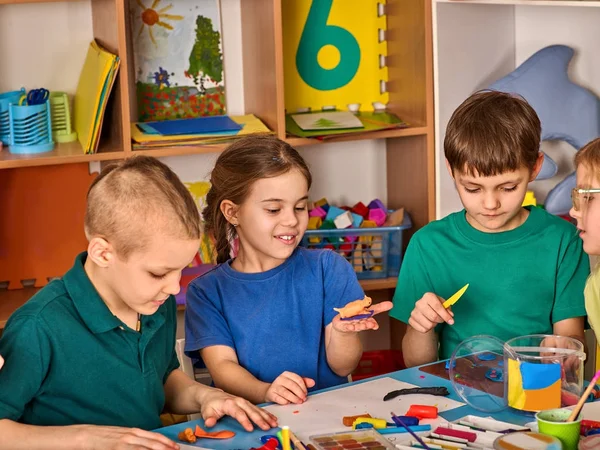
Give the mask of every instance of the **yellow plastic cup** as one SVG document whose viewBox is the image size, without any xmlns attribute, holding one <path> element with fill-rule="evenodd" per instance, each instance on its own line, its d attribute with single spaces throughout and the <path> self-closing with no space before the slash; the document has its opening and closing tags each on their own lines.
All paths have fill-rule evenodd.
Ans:
<svg viewBox="0 0 600 450">
<path fill-rule="evenodd" d="M 553 409 L 538 412 L 536 416 L 538 427 L 540 433 L 555 437 L 559 439 L 563 446 L 563 450 L 577 450 L 578 443 L 580 438 L 581 418 L 581 414 L 574 422 L 565 422 L 573 411 L 566 409 Z"/>
</svg>

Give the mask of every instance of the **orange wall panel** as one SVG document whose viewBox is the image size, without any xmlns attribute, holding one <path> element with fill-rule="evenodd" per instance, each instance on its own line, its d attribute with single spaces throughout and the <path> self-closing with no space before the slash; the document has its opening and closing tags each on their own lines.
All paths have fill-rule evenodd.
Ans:
<svg viewBox="0 0 600 450">
<path fill-rule="evenodd" d="M 63 165 L 0 170 L 0 282 L 9 282 L 9 289 L 17 289 L 23 287 L 22 280 L 35 279 L 35 286 L 40 287 L 48 283 L 48 278 L 62 276 L 71 266 L 76 255 L 87 248 L 83 227 L 85 208 L 85 199 L 88 187 L 97 174 L 89 175 L 89 164 L 67 164 Z"/>
</svg>

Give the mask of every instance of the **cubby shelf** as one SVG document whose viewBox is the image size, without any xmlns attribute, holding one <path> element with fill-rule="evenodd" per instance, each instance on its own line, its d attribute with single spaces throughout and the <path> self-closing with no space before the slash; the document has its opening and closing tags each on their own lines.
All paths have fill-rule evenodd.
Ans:
<svg viewBox="0 0 600 450">
<path fill-rule="evenodd" d="M 283 37 L 286 30 L 282 14 L 283 0 L 239 0 L 241 31 L 241 77 L 243 81 L 243 110 L 238 114 L 255 114 L 280 138 L 297 147 L 314 145 L 321 151 L 328 151 L 324 144 L 377 139 L 385 140 L 385 173 L 387 204 L 389 208 L 405 208 L 412 218 L 413 228 L 406 237 L 435 218 L 435 177 L 432 18 L 432 0 L 387 0 L 385 5 L 387 53 L 386 59 L 387 73 L 388 110 L 410 124 L 409 128 L 385 130 L 336 137 L 323 141 L 286 136 L 285 124 L 284 60 L 294 55 L 284 55 Z M 221 152 L 225 145 L 196 146 L 138 150 L 132 149 L 130 126 L 137 120 L 136 79 L 133 58 L 133 41 L 138 31 L 131 29 L 130 15 L 136 0 L 56 0 L 66 2 L 88 2 L 91 10 L 93 37 L 106 49 L 120 57 L 121 65 L 108 104 L 98 153 L 84 155 L 79 144 L 58 145 L 52 153 L 24 156 L 12 155 L 6 148 L 0 154 L 0 169 L 18 170 L 24 167 L 117 160 L 140 154 L 160 157 Z M 18 291 L 0 291 L 0 328 L 4 326 L 9 315 L 35 293 L 35 288 L 26 288 Z M 361 281 L 364 290 L 378 291 L 386 297 L 396 284 L 396 278 Z M 37 0 L 0 0 L 0 5 L 41 2 Z M 7 61 L 4 66 L 18 64 L 18 61 Z M 335 167 L 327 167 L 319 170 L 334 171 Z M 23 49 L 23 58 L 28 57 L 27 49 Z"/>
</svg>

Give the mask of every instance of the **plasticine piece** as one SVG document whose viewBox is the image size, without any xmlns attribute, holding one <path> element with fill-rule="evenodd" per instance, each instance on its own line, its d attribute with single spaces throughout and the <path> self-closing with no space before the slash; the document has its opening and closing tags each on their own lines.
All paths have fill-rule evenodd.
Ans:
<svg viewBox="0 0 600 450">
<path fill-rule="evenodd" d="M 438 408 L 434 406 L 422 405 L 411 405 L 408 410 L 406 414 L 407 416 L 411 416 L 416 417 L 420 419 L 430 418 L 434 419 L 438 417 Z"/>
<path fill-rule="evenodd" d="M 414 388 L 395 390 L 388 393 L 384 396 L 383 401 L 387 401 L 395 398 L 402 395 L 418 394 L 425 395 L 442 396 L 446 396 L 451 395 L 446 387 L 418 387 Z"/>
<path fill-rule="evenodd" d="M 179 433 L 178 435 L 178 439 L 183 442 L 190 443 L 194 443 L 198 440 L 194 434 L 193 430 L 190 428 L 186 428 L 186 429 Z"/>
<path fill-rule="evenodd" d="M 344 426 L 351 427 L 355 421 L 356 420 L 360 418 L 371 418 L 370 414 L 366 413 L 362 414 L 353 416 L 344 416 L 342 420 Z"/>
<path fill-rule="evenodd" d="M 496 359 L 496 355 L 492 354 L 494 353 L 487 352 L 485 352 L 478 355 L 477 356 L 478 359 L 482 361 L 492 361 Z"/>
<path fill-rule="evenodd" d="M 194 433 L 196 437 L 200 438 L 219 439 L 228 439 L 234 437 L 236 433 L 232 431 L 228 430 L 224 430 L 212 432 L 208 432 L 203 429 L 197 425 Z"/>
<path fill-rule="evenodd" d="M 367 314 L 372 311 L 366 310 L 372 303 L 372 299 L 366 295 L 363 299 L 354 301 L 347 304 L 342 308 L 332 308 L 337 312 L 338 312 L 342 319 L 347 318 L 354 318 L 355 316 Z"/>
<path fill-rule="evenodd" d="M 486 372 L 485 377 L 491 381 L 496 382 L 502 382 L 503 380 L 503 373 L 501 369 L 490 369 Z"/>
<path fill-rule="evenodd" d="M 374 315 L 374 311 L 373 310 L 369 310 L 367 313 L 354 316 L 346 318 L 341 318 L 340 320 L 344 321 L 348 321 L 364 319 L 372 317 Z"/>
</svg>

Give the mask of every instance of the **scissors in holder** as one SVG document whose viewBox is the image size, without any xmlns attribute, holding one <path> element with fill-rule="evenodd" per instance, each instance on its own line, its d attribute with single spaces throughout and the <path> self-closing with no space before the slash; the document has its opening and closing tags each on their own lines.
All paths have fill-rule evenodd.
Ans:
<svg viewBox="0 0 600 450">
<path fill-rule="evenodd" d="M 38 89 L 33 89 L 28 92 L 26 96 L 22 96 L 19 103 L 20 105 L 23 104 L 24 99 L 27 105 L 37 105 L 45 103 L 48 99 L 49 95 L 49 91 L 43 87 Z"/>
</svg>

